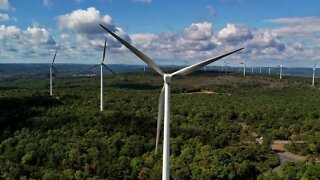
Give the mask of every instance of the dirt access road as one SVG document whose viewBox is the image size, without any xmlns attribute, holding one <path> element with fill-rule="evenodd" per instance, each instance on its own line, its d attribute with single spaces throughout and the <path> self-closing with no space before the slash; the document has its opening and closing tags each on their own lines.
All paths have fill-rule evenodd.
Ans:
<svg viewBox="0 0 320 180">
<path fill-rule="evenodd" d="M 292 162 L 301 161 L 305 161 L 307 157 L 295 154 L 292 153 L 287 151 L 284 147 L 285 143 L 286 144 L 292 143 L 290 141 L 282 140 L 275 140 L 271 146 L 273 151 L 275 151 L 278 155 L 280 159 L 280 165 L 272 170 L 276 172 L 280 170 L 282 165 L 287 161 Z M 303 141 L 298 141 L 294 143 L 306 143 Z"/>
<path fill-rule="evenodd" d="M 280 170 L 282 165 L 287 161 L 292 162 L 301 161 L 305 161 L 306 159 L 306 157 L 292 153 L 286 150 L 284 147 L 285 144 L 290 144 L 291 142 L 292 141 L 284 140 L 274 140 L 271 146 L 272 150 L 278 154 L 280 161 L 280 165 L 273 169 L 273 171 L 278 171 Z M 258 134 L 256 132 L 252 132 L 249 134 L 255 138 L 256 138 L 256 142 L 260 144 L 262 144 L 263 140 L 263 138 L 258 138 Z M 238 123 L 243 129 L 247 129 L 248 128 L 247 124 L 243 123 Z M 305 143 L 305 141 L 295 141 L 295 143 Z"/>
</svg>

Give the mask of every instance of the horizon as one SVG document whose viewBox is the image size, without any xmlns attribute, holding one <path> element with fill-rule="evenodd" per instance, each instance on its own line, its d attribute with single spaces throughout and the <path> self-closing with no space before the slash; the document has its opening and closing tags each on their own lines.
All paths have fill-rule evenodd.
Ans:
<svg viewBox="0 0 320 180">
<path fill-rule="evenodd" d="M 3 65 L 47 65 L 51 63 L 44 63 L 32 62 L 30 63 L 0 63 Z M 146 68 L 151 69 L 153 69 L 146 64 L 119 64 L 113 63 L 111 64 L 107 64 L 110 66 L 137 66 L 141 67 L 146 66 Z M 56 62 L 53 64 L 58 65 L 86 65 L 90 66 L 91 65 L 96 65 L 100 63 L 70 63 Z M 160 67 L 174 66 L 175 67 L 185 67 L 191 65 L 193 64 L 184 65 L 184 64 L 177 65 L 173 64 L 159 64 Z M 247 65 L 246 68 L 250 68 L 252 67 L 257 68 L 261 67 L 262 68 L 279 68 L 280 66 L 281 65 L 269 66 L 257 66 Z M 312 66 L 308 67 L 298 66 L 289 66 L 283 65 L 284 68 L 296 68 L 307 69 L 311 69 L 314 67 Z M 225 67 L 225 65 L 218 65 L 213 63 L 212 65 L 208 65 L 204 67 Z M 243 68 L 243 66 L 242 64 L 236 65 L 229 65 L 228 63 L 227 67 L 231 67 L 235 68 L 239 67 Z M 316 67 L 316 69 L 320 69 L 320 67 Z M 1 65 L 0 68 L 1 70 Z"/>
<path fill-rule="evenodd" d="M 189 1 L 179 2 L 148 0 L 105 1 L 71 0 L 60 2 L 56 0 L 30 0 L 26 1 L 8 0 L 0 0 L 0 48 L 2 52 L 0 56 L 0 63 L 49 63 L 53 57 L 55 49 L 58 49 L 57 62 L 81 64 L 96 64 L 101 60 L 104 38 L 107 38 L 107 63 L 116 64 L 144 65 L 141 61 L 99 27 L 99 22 L 105 25 L 160 64 L 184 65 L 185 60 L 192 64 L 211 57 L 216 56 L 232 49 L 244 47 L 243 52 L 236 53 L 226 59 L 233 67 L 246 59 L 249 66 L 277 66 L 282 61 L 290 67 L 312 67 L 314 63 L 320 59 L 320 35 L 320 15 L 318 9 L 320 2 L 315 0 L 306 2 L 299 0 L 286 0 L 279 2 L 248 0 L 223 0 L 212 2 L 208 0 L 193 2 Z M 212 64 L 218 65 L 219 61 Z"/>
</svg>

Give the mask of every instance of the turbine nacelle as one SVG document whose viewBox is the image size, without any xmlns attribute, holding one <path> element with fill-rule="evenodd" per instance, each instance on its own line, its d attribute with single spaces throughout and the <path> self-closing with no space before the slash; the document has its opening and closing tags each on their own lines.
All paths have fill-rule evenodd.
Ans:
<svg viewBox="0 0 320 180">
<path fill-rule="evenodd" d="M 164 74 L 163 78 L 165 83 L 170 84 L 172 83 L 172 75 L 170 74 Z"/>
</svg>

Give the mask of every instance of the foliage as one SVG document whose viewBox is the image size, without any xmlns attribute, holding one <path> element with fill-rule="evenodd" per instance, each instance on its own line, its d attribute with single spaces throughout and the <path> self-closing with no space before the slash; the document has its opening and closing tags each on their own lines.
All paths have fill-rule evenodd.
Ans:
<svg viewBox="0 0 320 180">
<path fill-rule="evenodd" d="M 99 112 L 99 78 L 63 78 L 55 79 L 54 89 L 55 97 L 48 97 L 48 81 L 31 77 L 26 79 L 16 79 L 0 82 L 0 129 L 0 174 L 1 179 L 90 179 L 159 179 L 161 175 L 162 160 L 161 141 L 159 154 L 154 154 L 158 98 L 162 85 L 162 80 L 154 74 L 124 74 L 125 82 L 109 76 L 105 76 L 105 112 Z M 298 78 L 286 79 L 280 83 L 275 77 L 269 76 L 256 77 L 252 76 L 243 77 L 239 75 L 218 76 L 214 73 L 201 74 L 174 79 L 171 100 L 171 129 L 170 166 L 172 179 L 252 179 L 269 177 L 261 174 L 269 172 L 280 163 L 276 154 L 270 149 L 271 139 L 286 139 L 305 140 L 309 150 L 304 154 L 319 156 L 319 102 L 317 98 L 320 94 L 319 90 L 307 86 L 305 81 Z M 303 164 L 287 164 L 279 174 L 269 173 L 270 177 L 318 177 L 318 164 Z M 267 140 L 261 145 L 256 144 L 250 131 L 255 131 Z M 213 94 L 184 94 L 198 90 L 208 90 L 216 92 Z M 239 125 L 240 121 L 250 126 L 250 130 L 244 129 Z M 295 174 L 290 173 L 294 168 L 298 169 Z"/>
</svg>

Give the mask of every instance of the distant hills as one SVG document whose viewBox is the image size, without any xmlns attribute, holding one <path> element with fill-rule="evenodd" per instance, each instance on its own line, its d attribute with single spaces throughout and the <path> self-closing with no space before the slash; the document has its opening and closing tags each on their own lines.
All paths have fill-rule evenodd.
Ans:
<svg viewBox="0 0 320 180">
<path fill-rule="evenodd" d="M 49 71 L 48 64 L 12 64 L 6 63 L 8 64 L 0 64 L 0 75 L 38 75 L 42 76 L 44 75 L 48 75 Z M 61 76 L 72 76 L 77 75 L 81 71 L 93 65 L 91 64 L 55 64 L 56 69 L 57 69 Z M 109 65 L 109 67 L 116 72 L 122 73 L 127 72 L 140 72 L 144 71 L 144 65 L 136 65 L 114 64 Z M 312 68 L 305 68 L 295 67 L 293 68 L 284 68 L 283 71 L 284 75 L 295 76 L 312 77 Z M 100 73 L 100 68 L 97 67 L 80 73 L 83 75 L 94 76 Z M 173 71 L 171 70 L 181 68 L 181 66 L 172 66 L 166 65 L 168 66 L 162 66 L 169 71 Z M 271 74 L 279 74 L 279 67 L 271 67 Z M 239 72 L 239 67 L 228 67 L 228 71 Z M 262 73 L 267 75 L 268 71 L 268 67 L 262 67 Z M 221 71 L 222 68 L 218 66 L 212 66 L 212 70 Z M 260 67 L 254 67 L 254 73 L 259 75 Z M 251 67 L 247 67 L 247 73 L 251 74 Z M 320 73 L 318 69 L 316 72 L 316 77 L 319 77 Z M 151 71 L 151 69 L 147 67 L 147 71 Z M 240 68 L 242 73 L 243 68 Z M 206 69 L 209 70 L 209 68 Z"/>
</svg>

